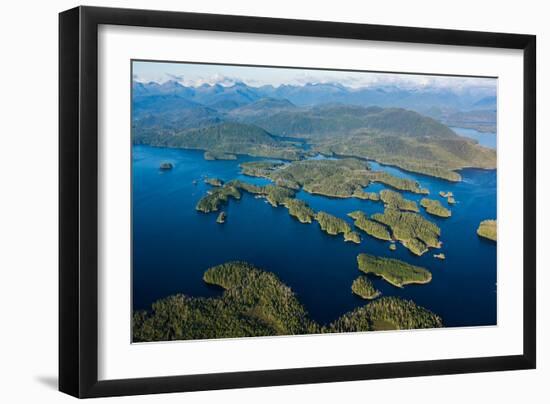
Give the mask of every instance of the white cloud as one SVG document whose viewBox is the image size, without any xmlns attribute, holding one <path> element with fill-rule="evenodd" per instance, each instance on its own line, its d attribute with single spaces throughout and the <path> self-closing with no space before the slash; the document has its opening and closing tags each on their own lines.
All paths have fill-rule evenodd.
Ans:
<svg viewBox="0 0 550 404">
<path fill-rule="evenodd" d="M 275 68 L 174 63 L 158 64 L 151 62 L 142 62 L 136 68 L 135 81 L 154 81 L 160 83 L 170 80 L 175 80 L 184 85 L 196 87 L 204 84 L 230 86 L 238 82 L 243 82 L 251 86 L 272 85 L 276 87 L 282 85 L 298 85 L 326 83 L 335 83 L 355 89 L 370 87 L 395 87 L 410 90 L 449 89 L 456 93 L 471 92 L 496 93 L 496 80 L 489 78 L 483 78 L 444 76 L 391 73 L 361 72 Z"/>
</svg>

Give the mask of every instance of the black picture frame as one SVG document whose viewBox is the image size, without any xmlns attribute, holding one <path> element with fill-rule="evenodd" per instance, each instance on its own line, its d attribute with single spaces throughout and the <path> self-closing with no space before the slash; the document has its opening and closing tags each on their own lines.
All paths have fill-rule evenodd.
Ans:
<svg viewBox="0 0 550 404">
<path fill-rule="evenodd" d="M 527 35 L 314 21 L 159 11 L 86 7 L 78 7 L 59 14 L 59 292 L 59 391 L 82 398 L 299 384 L 510 370 L 536 368 L 536 359 L 536 103 L 536 36 Z M 398 42 L 516 49 L 523 50 L 524 66 L 523 115 L 524 123 L 524 158 L 523 311 L 523 354 L 507 356 L 289 369 L 99 381 L 98 370 L 98 108 L 98 28 L 100 24 L 316 37 Z"/>
</svg>

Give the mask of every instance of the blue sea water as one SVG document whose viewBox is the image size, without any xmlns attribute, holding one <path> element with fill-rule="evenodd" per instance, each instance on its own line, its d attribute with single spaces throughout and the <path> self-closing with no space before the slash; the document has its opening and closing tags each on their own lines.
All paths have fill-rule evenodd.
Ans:
<svg viewBox="0 0 550 404">
<path fill-rule="evenodd" d="M 452 218 L 445 219 L 429 216 L 442 230 L 443 248 L 417 257 L 398 243 L 396 252 L 390 251 L 387 244 L 362 233 L 362 244 L 345 243 L 342 236 L 330 236 L 321 231 L 317 223 L 303 224 L 290 216 L 285 208 L 273 208 L 263 200 L 244 193 L 241 201 L 230 200 L 226 207 L 227 221 L 222 225 L 216 223 L 216 213 L 205 214 L 195 211 L 195 205 L 210 187 L 203 182 L 204 177 L 216 177 L 226 181 L 237 178 L 258 184 L 267 184 L 267 180 L 242 176 L 239 172 L 239 163 L 260 159 L 240 156 L 237 161 L 205 161 L 201 151 L 133 146 L 133 304 L 135 309 L 147 309 L 156 300 L 178 292 L 193 296 L 219 296 L 221 291 L 202 282 L 202 276 L 206 268 L 232 260 L 243 260 L 274 273 L 294 291 L 313 319 L 322 323 L 329 323 L 344 313 L 366 303 L 351 293 L 351 283 L 360 274 L 355 257 L 362 252 L 399 259 L 428 268 L 434 277 L 429 284 L 397 288 L 378 278 L 372 278 L 375 285 L 386 296 L 397 296 L 410 299 L 442 316 L 445 326 L 476 326 L 497 324 L 497 279 L 496 244 L 476 236 L 476 230 L 481 219 L 496 218 L 496 170 L 462 169 L 463 182 L 455 183 L 405 172 L 395 168 L 372 163 L 373 168 L 384 170 L 401 177 L 414 179 L 430 190 L 432 198 L 439 198 L 438 191 L 453 191 L 457 204 L 452 207 Z M 347 213 L 360 209 L 370 214 L 383 211 L 382 203 L 353 199 L 335 199 L 311 195 L 302 191 L 298 195 L 315 210 L 322 210 L 352 222 Z M 174 168 L 168 171 L 158 170 L 161 161 L 173 162 Z M 379 191 L 385 187 L 377 184 L 368 186 L 368 191 Z M 432 254 L 442 251 L 447 260 L 437 260 Z M 405 192 L 407 198 L 419 201 L 421 196 Z"/>
<path fill-rule="evenodd" d="M 497 137 L 496 133 L 484 132 L 480 132 L 474 129 L 464 128 L 450 127 L 454 132 L 461 136 L 466 137 L 477 140 L 480 145 L 493 149 L 496 149 L 497 145 Z"/>
</svg>

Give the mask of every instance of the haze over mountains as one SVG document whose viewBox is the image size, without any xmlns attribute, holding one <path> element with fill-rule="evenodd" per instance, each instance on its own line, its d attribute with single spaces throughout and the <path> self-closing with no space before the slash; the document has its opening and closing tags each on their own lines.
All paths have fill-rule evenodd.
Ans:
<svg viewBox="0 0 550 404">
<path fill-rule="evenodd" d="M 377 85 L 359 88 L 348 87 L 338 83 L 307 83 L 303 85 L 284 84 L 279 86 L 265 85 L 254 87 L 241 82 L 236 82 L 231 85 L 212 84 L 205 84 L 195 87 L 182 85 L 177 80 L 170 80 L 161 84 L 154 82 L 145 83 L 134 81 L 133 86 L 134 96 L 169 95 L 175 95 L 205 105 L 218 109 L 231 109 L 245 105 L 262 98 L 270 98 L 285 99 L 298 106 L 310 106 L 328 102 L 370 106 L 374 105 L 384 107 L 400 107 L 422 112 L 434 107 L 442 109 L 469 110 L 477 110 L 481 109 L 492 110 L 496 109 L 496 96 L 491 89 L 462 88 L 458 89 L 435 87 L 426 87 L 406 88 L 396 85 Z"/>
<path fill-rule="evenodd" d="M 133 81 L 133 139 L 136 144 L 197 149 L 214 152 L 244 154 L 293 160 L 303 158 L 312 153 L 334 154 L 373 159 L 409 170 L 456 181 L 461 176 L 454 171 L 464 167 L 495 168 L 497 154 L 478 145 L 472 140 L 460 137 L 441 122 L 451 122 L 458 127 L 462 122 L 490 124 L 494 111 L 487 107 L 495 107 L 496 98 L 486 91 L 473 88 L 457 91 L 447 88 L 405 88 L 390 85 L 353 88 L 336 83 L 267 85 L 255 87 L 239 82 L 230 85 L 206 84 L 195 87 L 183 85 L 173 80 L 162 83 Z M 307 141 L 310 147 L 307 151 L 297 141 Z"/>
</svg>

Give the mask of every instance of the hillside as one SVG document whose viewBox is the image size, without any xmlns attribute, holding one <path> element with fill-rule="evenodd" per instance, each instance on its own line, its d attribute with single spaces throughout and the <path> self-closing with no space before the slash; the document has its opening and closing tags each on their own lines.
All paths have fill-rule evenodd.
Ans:
<svg viewBox="0 0 550 404">
<path fill-rule="evenodd" d="M 205 85 L 194 88 L 186 87 L 176 82 L 167 82 L 161 85 L 134 83 L 132 127 L 134 143 L 170 147 L 197 149 L 214 152 L 270 157 L 293 160 L 301 158 L 305 152 L 298 143 L 290 142 L 280 137 L 305 138 L 311 147 L 310 153 L 332 154 L 370 159 L 411 171 L 458 182 L 461 177 L 456 171 L 468 167 L 492 169 L 496 167 L 496 151 L 479 146 L 474 140 L 459 136 L 446 126 L 434 119 L 403 108 L 384 108 L 377 106 L 365 106 L 334 102 L 345 94 L 354 93 L 344 86 L 330 85 L 281 86 L 277 88 L 254 88 L 240 82 L 231 86 Z M 320 93 L 332 95 L 324 98 L 325 103 L 313 106 L 297 106 L 289 96 L 300 91 L 310 95 Z M 473 111 L 466 116 L 490 119 L 481 111 Z M 285 92 L 290 98 L 275 98 Z"/>
<path fill-rule="evenodd" d="M 231 122 L 223 123 L 196 129 L 191 129 L 175 132 L 171 132 L 156 130 L 134 130 L 134 143 L 165 147 L 193 149 L 236 154 L 246 154 L 255 156 L 272 157 L 294 160 L 301 156 L 301 152 L 292 144 L 278 139 L 259 127 Z"/>
<path fill-rule="evenodd" d="M 233 109 L 229 114 L 231 117 L 240 118 L 256 116 L 264 114 L 274 114 L 281 111 L 294 110 L 297 108 L 293 103 L 285 99 L 267 98 L 261 98 L 261 99 L 237 108 Z"/>
</svg>

